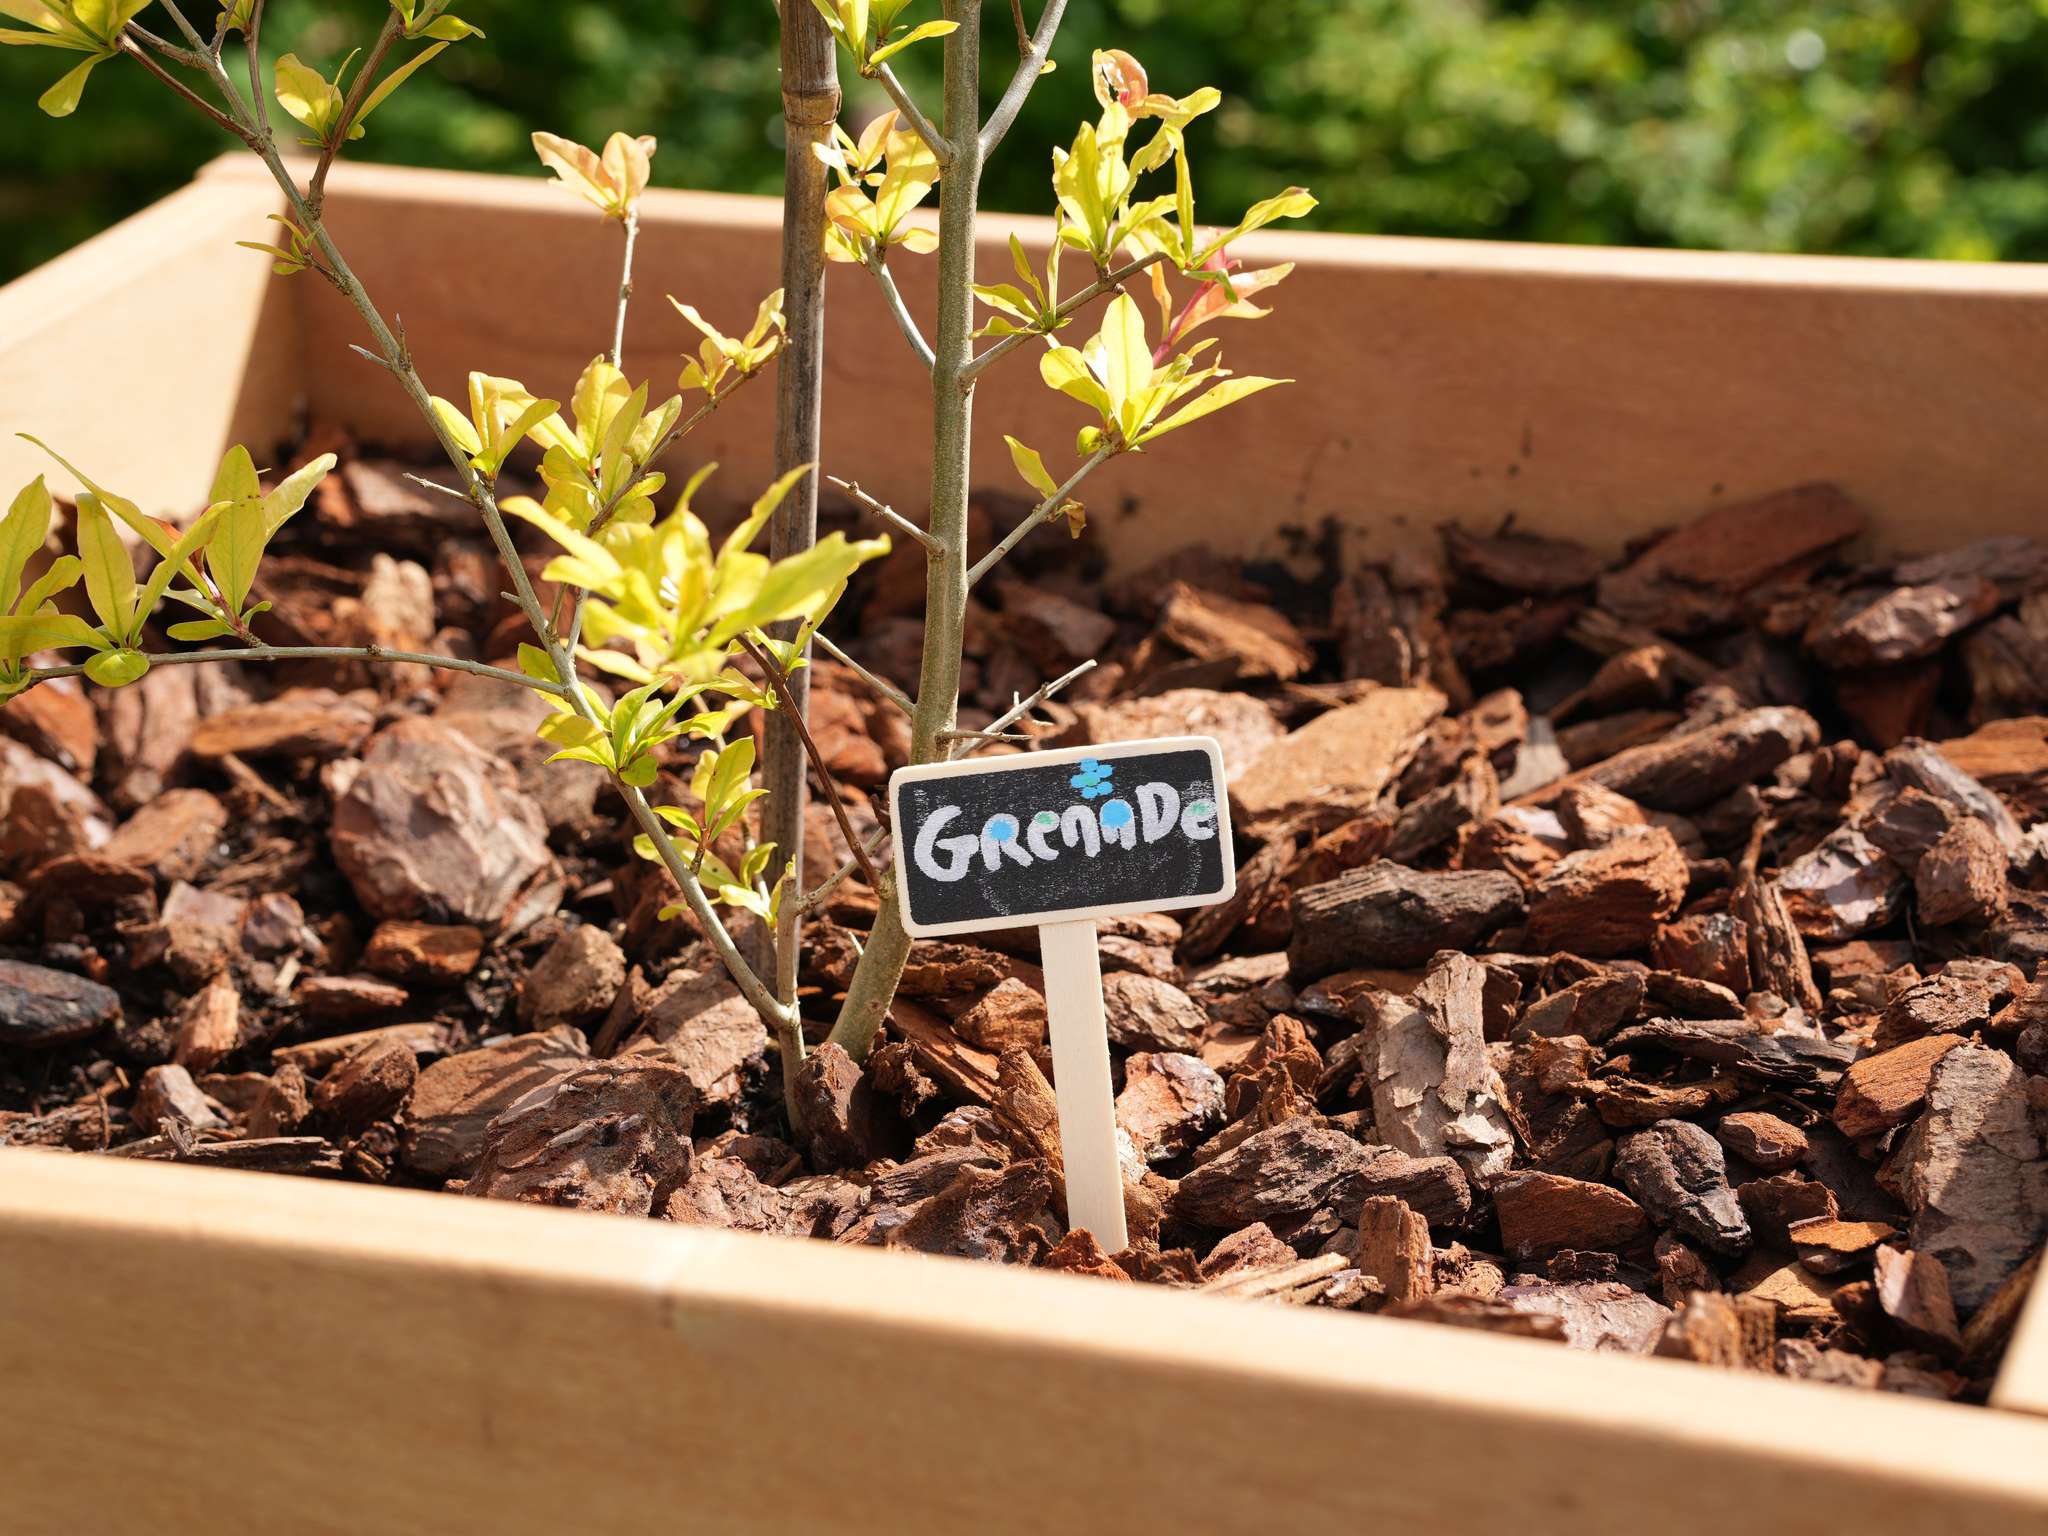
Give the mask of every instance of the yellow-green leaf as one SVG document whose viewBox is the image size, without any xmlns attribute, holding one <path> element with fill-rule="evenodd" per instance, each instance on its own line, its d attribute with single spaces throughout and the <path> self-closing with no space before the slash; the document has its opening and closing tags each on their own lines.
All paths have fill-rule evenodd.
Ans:
<svg viewBox="0 0 2048 1536">
<path fill-rule="evenodd" d="M 279 59 L 275 69 L 275 97 L 290 116 L 315 135 L 316 141 L 324 141 L 332 130 L 344 103 L 341 92 L 316 71 L 301 62 L 294 53 L 288 52 Z"/>
<path fill-rule="evenodd" d="M 1122 417 L 1128 415 L 1126 408 L 1151 382 L 1152 369 L 1150 349 L 1146 339 L 1142 313 L 1133 297 L 1121 292 L 1107 307 L 1098 335 L 1103 349 L 1103 385 L 1115 413 Z M 1135 423 L 1126 419 L 1122 424 L 1128 433 Z"/>
<path fill-rule="evenodd" d="M 172 579 L 200 549 L 206 547 L 214 532 L 216 522 L 226 509 L 214 505 L 201 514 L 173 548 L 170 554 L 158 561 L 142 588 L 127 640 L 139 640 L 141 629 Z"/>
<path fill-rule="evenodd" d="M 88 491 L 77 499 L 77 534 L 88 597 L 94 611 L 109 635 L 125 636 L 132 617 L 135 594 L 135 582 L 132 561 L 99 499 Z"/>
<path fill-rule="evenodd" d="M 402 84 L 408 77 L 449 45 L 445 40 L 434 43 L 407 61 L 383 80 L 363 102 L 350 125 L 348 137 L 352 140 L 363 136 L 363 125 L 368 116 Z"/>
<path fill-rule="evenodd" d="M 52 514 L 52 503 L 42 476 L 38 475 L 17 493 L 0 527 L 0 614 L 11 611 L 28 563 L 45 543 Z"/>
<path fill-rule="evenodd" d="M 1149 442 L 1251 395 L 1279 384 L 1289 383 L 1293 380 L 1248 376 L 1224 379 L 1211 387 L 1192 402 L 1148 429 L 1136 440 L 1140 443 Z"/>
<path fill-rule="evenodd" d="M 11 662 L 39 650 L 104 645 L 103 640 L 83 619 L 75 615 L 52 613 L 0 616 L 0 660 Z"/>
<path fill-rule="evenodd" d="M 110 55 L 101 54 L 89 57 L 63 75 L 38 98 L 38 107 L 47 115 L 57 119 L 70 115 L 78 105 L 88 78 L 95 67 Z"/>
<path fill-rule="evenodd" d="M 1057 493 L 1057 483 L 1045 467 L 1042 457 L 1037 451 L 1023 444 L 1017 438 L 1005 435 L 1014 465 L 1023 478 L 1043 495 L 1049 497 Z"/>
<path fill-rule="evenodd" d="M 88 659 L 84 668 L 86 675 L 93 681 L 105 687 L 121 687 L 137 681 L 148 672 L 150 663 L 145 655 L 133 649 L 123 648 L 103 651 Z"/>
<path fill-rule="evenodd" d="M 1043 354 L 1040 363 L 1042 379 L 1051 387 L 1096 409 L 1107 420 L 1113 418 L 1114 412 L 1110 399 L 1102 385 L 1089 370 L 1079 350 L 1069 347 L 1053 347 Z"/>
<path fill-rule="evenodd" d="M 870 54 L 870 65 L 878 65 L 904 49 L 919 41 L 947 35 L 956 30 L 959 24 L 954 21 L 929 21 L 913 28 L 902 36 Z"/>
</svg>

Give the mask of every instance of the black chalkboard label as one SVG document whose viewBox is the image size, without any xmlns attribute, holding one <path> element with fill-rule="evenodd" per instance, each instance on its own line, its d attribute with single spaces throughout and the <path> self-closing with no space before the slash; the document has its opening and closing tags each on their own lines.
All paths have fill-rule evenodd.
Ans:
<svg viewBox="0 0 2048 1536">
<path fill-rule="evenodd" d="M 1234 866 L 1220 747 L 1210 738 L 1188 736 L 901 769 L 891 779 L 896 879 L 904 923 L 913 935 L 928 936 L 1205 905 L 1225 900 L 1234 892 Z"/>
</svg>

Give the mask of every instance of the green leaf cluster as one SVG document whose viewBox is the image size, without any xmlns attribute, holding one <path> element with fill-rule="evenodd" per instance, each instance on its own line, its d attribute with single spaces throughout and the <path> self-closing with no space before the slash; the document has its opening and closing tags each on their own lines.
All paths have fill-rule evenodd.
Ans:
<svg viewBox="0 0 2048 1536">
<path fill-rule="evenodd" d="M 412 56 L 375 85 L 346 120 L 348 76 L 356 54 L 350 53 L 331 80 L 303 62 L 293 53 L 285 53 L 275 65 L 275 98 L 288 114 L 308 131 L 299 141 L 309 147 L 331 151 L 344 142 L 363 138 L 366 119 L 412 75 L 450 44 L 439 40 Z"/>
<path fill-rule="evenodd" d="M 658 143 L 653 136 L 632 136 L 617 131 L 609 137 L 601 153 L 568 139 L 545 131 L 531 134 L 532 147 L 543 164 L 555 171 L 559 183 L 580 196 L 611 218 L 623 221 L 631 216 L 651 176 L 651 162 Z"/>
<path fill-rule="evenodd" d="M 899 113 L 893 109 L 878 116 L 856 141 L 835 124 L 832 141 L 814 146 L 815 153 L 836 173 L 839 184 L 827 194 L 826 255 L 834 261 L 868 263 L 898 245 L 917 255 L 936 250 L 939 236 L 930 228 L 905 222 L 940 180 L 940 167 L 931 149 L 914 129 L 899 125 Z"/>
<path fill-rule="evenodd" d="M 1127 294 L 1120 294 L 1107 305 L 1099 331 L 1079 348 L 1051 345 L 1041 359 L 1041 375 L 1048 386 L 1089 406 L 1097 413 L 1098 423 L 1082 428 L 1076 450 L 1086 456 L 1107 445 L 1118 451 L 1138 451 L 1146 444 L 1262 390 L 1287 381 L 1253 376 L 1233 376 L 1218 363 L 1199 368 L 1197 361 L 1214 343 L 1201 341 L 1161 366 L 1156 365 L 1139 304 Z M 1170 406 L 1191 396 L 1190 402 L 1167 415 Z"/>
<path fill-rule="evenodd" d="M 917 42 L 945 36 L 956 30 L 959 23 L 948 20 L 933 20 L 898 28 L 898 21 L 911 0 L 811 0 L 838 41 L 845 48 L 862 76 L 872 78 L 883 64 Z"/>
<path fill-rule="evenodd" d="M 675 842 L 713 902 L 751 912 L 772 924 L 787 883 L 786 873 L 768 890 L 765 879 L 777 846 L 772 842 L 755 842 L 749 834 L 746 812 L 768 792 L 751 782 L 757 752 L 752 737 L 743 737 L 727 746 L 706 749 L 697 760 L 690 787 L 699 809 L 668 805 L 654 806 L 655 814 L 678 833 Z M 738 837 L 742 849 L 737 861 L 727 862 L 713 847 L 732 837 Z M 635 852 L 651 861 L 660 859 L 651 839 L 643 835 L 634 839 Z M 680 906 L 663 908 L 663 920 L 680 915 Z"/>
<path fill-rule="evenodd" d="M 121 52 L 121 38 L 130 21 L 146 9 L 152 0 L 0 0 L 0 16 L 26 24 L 22 27 L 0 27 L 0 44 L 49 47 L 81 53 L 87 56 L 42 93 L 37 103 L 40 110 L 51 117 L 66 117 L 77 108 L 88 77 L 98 65 Z"/>
<path fill-rule="evenodd" d="M 690 480 L 672 513 L 656 522 L 610 522 L 594 538 L 531 498 L 515 497 L 504 502 L 504 511 L 543 530 L 562 550 L 546 567 L 543 578 L 586 593 L 583 661 L 633 683 L 714 684 L 725 694 L 768 706 L 773 702 L 726 667 L 742 636 L 788 620 L 817 624 L 836 601 L 855 568 L 888 552 L 889 539 L 850 540 L 837 531 L 801 553 L 776 562 L 750 548 L 776 508 L 810 466 L 802 466 L 779 478 L 758 498 L 746 519 L 714 551 L 708 529 L 690 508 L 690 499 L 712 467 L 708 466 Z"/>
<path fill-rule="evenodd" d="M 182 532 L 141 512 L 134 502 L 101 486 L 38 440 L 30 437 L 87 487 L 76 499 L 76 553 L 62 556 L 26 591 L 21 590 L 22 572 L 47 539 L 53 504 L 40 475 L 17 494 L 0 532 L 0 698 L 26 686 L 25 658 L 35 650 L 85 648 L 93 653 L 85 664 L 86 675 L 105 686 L 120 686 L 144 676 L 149 664 L 141 649 L 145 629 L 162 598 L 169 597 L 202 615 L 168 627 L 173 640 L 200 640 L 248 632 L 248 622 L 270 605 L 249 600 L 260 561 L 275 533 L 297 512 L 336 460 L 331 453 L 317 457 L 266 493 L 247 450 L 237 444 L 223 457 L 207 508 Z M 77 615 L 59 612 L 49 600 L 82 580 L 96 626 Z M 116 524 L 124 525 L 158 556 L 142 579 Z"/>
</svg>

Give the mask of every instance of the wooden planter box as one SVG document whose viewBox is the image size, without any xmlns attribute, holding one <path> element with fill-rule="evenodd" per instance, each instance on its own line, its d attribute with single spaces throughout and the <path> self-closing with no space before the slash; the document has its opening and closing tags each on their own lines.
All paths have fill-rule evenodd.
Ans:
<svg viewBox="0 0 2048 1536">
<path fill-rule="evenodd" d="M 11 1532 L 724 1530 L 1011 1531 L 1399 1529 L 1435 1532 L 2021 1532 L 2048 1518 L 2048 1313 L 2037 1293 L 1988 1411 L 1561 1348 L 1426 1325 L 1238 1302 L 927 1258 L 338 1184 L 47 1153 L 0 1151 L 0 1527 Z M 1428 538 L 1437 519 L 1497 520 L 1611 544 L 1727 500 L 1829 477 L 1872 512 L 1873 546 L 1902 551 L 2041 526 L 2040 405 L 2048 379 L 2048 270 L 1279 236 L 1246 243 L 1247 256 L 1298 262 L 1273 321 L 1222 333 L 1233 365 L 1301 382 L 1098 477 L 1089 537 L 1125 564 L 1196 538 L 1233 553 L 1280 554 L 1333 518 L 1361 550 Z M 317 280 L 277 281 L 229 239 L 257 237 L 276 195 L 239 159 L 0 294 L 0 423 L 47 436 L 150 508 L 188 512 L 230 438 L 262 448 L 306 418 L 397 447 L 421 431 L 386 378 L 345 350 L 355 320 Z M 431 386 L 453 396 L 472 366 L 560 390 L 608 334 L 612 232 L 542 182 L 342 167 L 330 184 L 331 221 L 372 293 L 400 311 Z M 672 291 L 735 326 L 776 279 L 776 208 L 761 201 L 665 192 L 648 197 L 628 365 L 663 382 L 694 337 L 659 297 Z M 923 398 L 879 303 L 857 272 L 834 273 L 825 446 L 833 467 L 908 510 L 922 504 L 924 465 L 895 414 Z M 1054 449 L 1075 422 L 1023 366 L 983 386 L 981 471 L 1007 486 L 1000 430 Z M 767 391 L 748 392 L 692 442 L 739 496 L 768 478 Z M 10 436 L 0 440 L 0 485 L 48 467 Z M 987 271 L 1010 227 L 1042 245 L 1044 222 L 992 220 Z M 903 266 L 913 306 L 925 271 Z"/>
</svg>

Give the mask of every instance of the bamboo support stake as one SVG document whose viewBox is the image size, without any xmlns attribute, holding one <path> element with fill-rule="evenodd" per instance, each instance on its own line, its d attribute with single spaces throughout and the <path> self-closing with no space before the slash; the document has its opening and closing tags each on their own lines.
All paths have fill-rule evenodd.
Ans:
<svg viewBox="0 0 2048 1536">
<path fill-rule="evenodd" d="M 795 0 L 783 5 L 780 48 L 785 139 L 782 280 L 786 334 L 777 359 L 775 466 L 777 476 L 820 459 L 825 272 L 824 241 L 828 169 L 813 150 L 827 139 L 841 109 L 834 38 L 815 6 Z M 805 1047 L 794 1009 L 801 916 L 795 894 L 802 884 L 807 777 L 802 718 L 808 708 L 808 670 L 793 659 L 780 686 L 784 707 L 767 715 L 762 763 L 763 802 L 762 837 L 795 872 L 774 932 L 763 924 L 751 935 L 757 970 L 769 975 L 789 1016 L 778 1028 L 786 1096 L 794 1119 L 793 1086 Z M 812 547 L 816 538 L 817 476 L 812 473 L 792 488 L 773 516 L 770 528 L 770 557 L 779 562 Z M 780 641 L 795 639 L 798 625 L 788 622 L 770 632 Z"/>
</svg>

